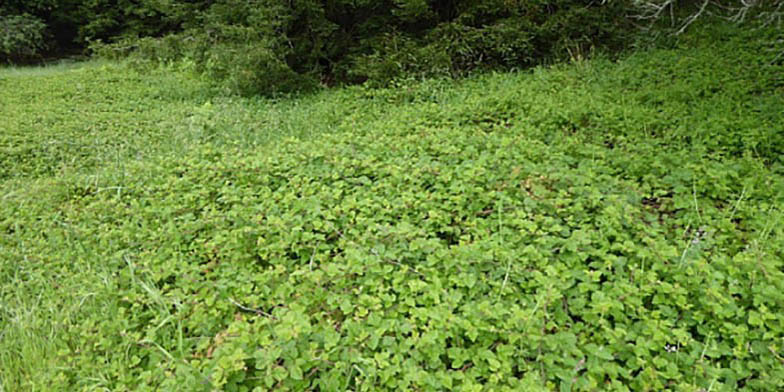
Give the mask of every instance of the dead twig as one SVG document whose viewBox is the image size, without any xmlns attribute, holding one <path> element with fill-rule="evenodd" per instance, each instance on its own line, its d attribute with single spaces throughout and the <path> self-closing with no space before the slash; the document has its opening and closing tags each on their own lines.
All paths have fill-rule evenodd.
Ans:
<svg viewBox="0 0 784 392">
<path fill-rule="evenodd" d="M 229 298 L 229 300 L 233 305 L 237 306 L 240 310 L 248 313 L 252 313 L 257 315 L 262 316 L 269 318 L 273 320 L 277 320 L 277 318 L 270 314 L 259 309 L 255 309 L 253 308 L 247 307 L 239 303 L 232 298 Z"/>
</svg>

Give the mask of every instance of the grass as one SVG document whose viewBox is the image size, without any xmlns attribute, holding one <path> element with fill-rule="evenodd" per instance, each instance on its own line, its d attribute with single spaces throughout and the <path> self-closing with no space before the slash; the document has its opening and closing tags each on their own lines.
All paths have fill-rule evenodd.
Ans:
<svg viewBox="0 0 784 392">
<path fill-rule="evenodd" d="M 91 62 L 45 68 L 0 68 L 0 373 L 0 390 L 484 390 L 773 390 L 783 388 L 784 326 L 782 264 L 784 257 L 784 125 L 782 67 L 769 47 L 777 31 L 713 31 L 684 37 L 678 47 L 637 52 L 618 62 L 597 59 L 513 74 L 487 74 L 460 81 L 429 80 L 380 90 L 355 87 L 278 100 L 222 96 L 201 80 L 175 68 L 138 70 L 123 64 Z"/>
</svg>

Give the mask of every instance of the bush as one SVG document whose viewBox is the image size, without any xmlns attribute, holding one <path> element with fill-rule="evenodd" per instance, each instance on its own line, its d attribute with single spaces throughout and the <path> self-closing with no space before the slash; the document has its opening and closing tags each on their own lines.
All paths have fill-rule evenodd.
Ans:
<svg viewBox="0 0 784 392">
<path fill-rule="evenodd" d="M 518 69 L 570 56 L 576 51 L 587 54 L 592 47 L 618 49 L 631 29 L 624 12 L 632 0 L 622 0 L 604 4 L 586 4 L 579 0 L 547 0 L 528 2 L 504 0 L 439 2 L 428 0 L 351 1 L 347 0 L 303 0 L 284 2 L 269 0 L 137 0 L 101 0 L 33 1 L 9 0 L 5 7 L 13 14 L 27 13 L 43 20 L 58 39 L 59 50 L 75 43 L 80 46 L 100 40 L 114 45 L 99 51 L 113 56 L 133 53 L 139 59 L 156 61 L 187 60 L 219 84 L 237 92 L 270 94 L 310 88 L 321 82 L 328 85 L 369 81 L 383 86 L 395 79 L 464 75 L 478 69 Z"/>
<path fill-rule="evenodd" d="M 34 58 L 40 57 L 43 51 L 47 48 L 46 41 L 46 26 L 40 19 L 27 15 L 13 15 L 9 16 L 0 16 L 0 61 L 12 62 L 12 63 L 29 61 Z"/>
<path fill-rule="evenodd" d="M 215 4 L 198 17 L 198 26 L 157 39 L 148 37 L 142 38 L 126 38 L 107 45 L 100 41 L 91 46 L 93 53 L 101 57 L 116 58 L 130 55 L 137 62 L 168 63 L 182 59 L 194 66 L 195 70 L 205 75 L 220 87 L 241 94 L 260 94 L 269 95 L 309 89 L 316 85 L 317 78 L 305 70 L 295 71 L 286 59 L 293 53 L 284 33 L 291 22 L 291 9 L 269 1 L 254 2 L 227 0 Z"/>
<path fill-rule="evenodd" d="M 338 1 L 298 1 L 285 4 L 268 0 L 219 0 L 180 19 L 188 28 L 160 46 L 146 42 L 138 48 L 153 49 L 136 51 L 140 58 L 169 61 L 171 53 L 179 53 L 212 79 L 236 92 L 269 94 L 310 88 L 320 81 L 326 84 L 359 83 L 368 81 L 376 85 L 385 85 L 396 79 L 442 76 L 461 76 L 479 69 L 518 69 L 573 55 L 575 50 L 585 54 L 594 47 L 618 50 L 630 29 L 623 12 L 623 2 L 591 7 L 574 0 L 549 0 L 536 4 L 498 0 L 485 2 L 457 1 L 449 3 L 413 0 L 373 3 Z M 119 48 L 130 47 L 125 42 Z M 176 47 L 188 47 L 182 51 Z"/>
</svg>

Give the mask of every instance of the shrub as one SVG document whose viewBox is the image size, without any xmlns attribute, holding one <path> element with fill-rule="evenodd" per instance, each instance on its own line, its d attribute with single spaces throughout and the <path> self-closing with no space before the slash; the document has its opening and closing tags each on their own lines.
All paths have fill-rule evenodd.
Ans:
<svg viewBox="0 0 784 392">
<path fill-rule="evenodd" d="M 360 55 L 347 64 L 348 70 L 346 80 L 358 82 L 366 82 L 371 86 L 381 86 L 392 80 L 400 78 L 405 75 L 409 77 L 428 77 L 453 76 L 454 64 L 452 58 L 444 46 L 434 45 L 423 45 L 412 39 L 400 33 L 390 33 L 379 36 L 372 44 L 372 53 Z"/>
<path fill-rule="evenodd" d="M 40 56 L 42 52 L 46 49 L 46 26 L 40 19 L 27 15 L 12 15 L 10 16 L 0 16 L 0 61 L 15 62 L 25 62 Z"/>
<path fill-rule="evenodd" d="M 240 1 L 221 0 L 180 19 L 190 28 L 173 36 L 184 43 L 169 42 L 160 46 L 147 43 L 137 46 L 153 50 L 136 52 L 142 58 L 169 61 L 174 47 L 189 46 L 182 55 L 216 81 L 240 93 L 272 93 L 313 87 L 319 80 L 328 84 L 369 82 L 382 86 L 395 79 L 441 76 L 461 76 L 478 69 L 518 69 L 565 57 L 575 50 L 585 52 L 594 47 L 619 49 L 630 29 L 623 14 L 623 2 L 590 7 L 573 0 L 549 0 L 536 4 L 498 0 L 485 2 L 457 1 L 448 4 L 417 0 L 372 3 L 339 1 L 301 1 L 284 4 L 267 0 Z"/>
</svg>

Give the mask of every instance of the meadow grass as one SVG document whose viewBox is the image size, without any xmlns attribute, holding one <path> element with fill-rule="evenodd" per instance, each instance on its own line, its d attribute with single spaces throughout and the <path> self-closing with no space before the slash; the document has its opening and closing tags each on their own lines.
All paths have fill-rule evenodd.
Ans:
<svg viewBox="0 0 784 392">
<path fill-rule="evenodd" d="M 244 98 L 223 95 L 201 79 L 175 67 L 139 68 L 112 62 L 91 62 L 40 68 L 0 68 L 0 391 L 33 390 L 536 390 L 736 390 L 772 390 L 784 387 L 782 367 L 784 328 L 784 225 L 784 125 L 782 66 L 769 46 L 775 31 L 720 31 L 683 37 L 679 46 L 638 52 L 616 62 L 600 58 L 517 73 L 480 75 L 459 81 L 425 80 L 377 90 L 358 86 L 281 99 Z"/>
</svg>

